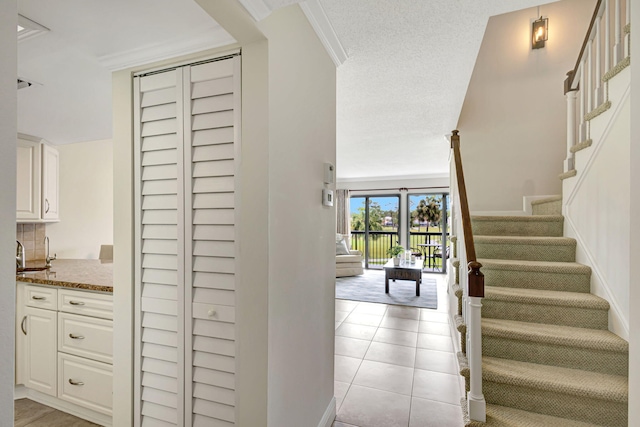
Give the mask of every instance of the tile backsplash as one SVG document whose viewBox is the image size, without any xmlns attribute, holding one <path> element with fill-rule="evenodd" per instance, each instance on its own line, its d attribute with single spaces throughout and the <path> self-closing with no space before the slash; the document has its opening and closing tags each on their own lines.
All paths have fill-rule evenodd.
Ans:
<svg viewBox="0 0 640 427">
<path fill-rule="evenodd" d="M 45 252 L 45 245 L 44 241 L 46 234 L 46 224 L 42 223 L 34 224 L 26 224 L 17 224 L 17 228 L 16 239 L 24 245 L 26 261 L 40 260 L 44 260 L 46 255 Z"/>
</svg>

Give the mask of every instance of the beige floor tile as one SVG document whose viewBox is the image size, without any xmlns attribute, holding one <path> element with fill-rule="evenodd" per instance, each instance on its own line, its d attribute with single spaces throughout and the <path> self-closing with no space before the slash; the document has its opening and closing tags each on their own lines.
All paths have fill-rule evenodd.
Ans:
<svg viewBox="0 0 640 427">
<path fill-rule="evenodd" d="M 462 413 L 460 405 L 454 405 L 417 398 L 413 397 L 412 400 L 409 427 L 463 427 Z"/>
<path fill-rule="evenodd" d="M 384 304 L 374 303 L 360 302 L 353 311 L 354 313 L 371 314 L 380 315 L 384 315 L 387 310 L 388 305 Z"/>
<path fill-rule="evenodd" d="M 342 382 L 351 383 L 362 361 L 361 359 L 338 355 L 336 355 L 335 358 L 334 376 L 334 380 Z"/>
<path fill-rule="evenodd" d="M 369 360 L 414 368 L 416 349 L 409 347 L 377 342 L 372 342 L 365 356 L 365 360 Z"/>
<path fill-rule="evenodd" d="M 389 306 L 386 313 L 387 316 L 392 317 L 403 318 L 407 319 L 420 320 L 420 309 L 416 307 L 396 306 Z"/>
<path fill-rule="evenodd" d="M 349 316 L 350 312 L 346 311 L 342 311 L 336 310 L 335 313 L 335 320 L 338 321 L 343 321 Z"/>
<path fill-rule="evenodd" d="M 417 349 L 416 356 L 415 368 L 420 369 L 445 373 L 454 375 L 458 373 L 457 362 L 454 354 L 450 352 L 446 352 L 424 349 Z"/>
<path fill-rule="evenodd" d="M 436 335 L 450 336 L 450 329 L 448 324 L 429 321 L 421 321 L 419 324 L 419 332 L 424 333 Z"/>
<path fill-rule="evenodd" d="M 413 368 L 365 360 L 361 365 L 353 381 L 353 384 L 366 387 L 397 393 L 410 396 L 412 391 L 413 375 Z"/>
<path fill-rule="evenodd" d="M 335 422 L 332 425 L 332 427 L 358 427 L 360 426 L 355 426 L 351 424 L 348 424 L 337 421 L 333 421 Z"/>
<path fill-rule="evenodd" d="M 366 353 L 370 345 L 371 341 L 367 340 L 363 340 L 352 338 L 340 336 L 335 336 L 335 354 L 340 355 L 358 358 L 362 359 Z"/>
<path fill-rule="evenodd" d="M 337 330 L 339 327 L 343 322 L 337 321 L 335 323 L 335 329 Z"/>
<path fill-rule="evenodd" d="M 339 411 L 336 418 L 337 421 L 363 427 L 407 427 L 409 420 L 410 403 L 411 399 L 409 396 L 353 385 L 349 390 Z"/>
<path fill-rule="evenodd" d="M 23 427 L 36 420 L 57 410 L 41 404 L 28 399 L 19 399 L 14 401 L 14 427 Z"/>
<path fill-rule="evenodd" d="M 383 315 L 378 315 L 359 313 L 351 313 L 343 322 L 371 326 L 375 326 L 375 327 L 379 326 L 381 321 L 382 321 Z"/>
<path fill-rule="evenodd" d="M 338 411 L 351 384 L 343 382 L 335 381 L 334 384 L 334 394 L 336 401 L 336 411 Z"/>
<path fill-rule="evenodd" d="M 448 323 L 448 314 L 429 309 L 421 308 L 420 321 L 426 321 L 442 323 Z"/>
<path fill-rule="evenodd" d="M 460 394 L 458 376 L 444 373 L 415 369 L 412 396 L 440 402 L 447 403 L 454 405 L 459 404 L 460 400 Z"/>
<path fill-rule="evenodd" d="M 342 323 L 336 331 L 336 336 L 344 336 L 352 338 L 362 339 L 367 340 L 372 340 L 375 335 L 378 328 L 374 326 L 359 325 L 350 323 Z"/>
<path fill-rule="evenodd" d="M 380 324 L 380 327 L 391 329 L 396 329 L 408 331 L 413 332 L 418 332 L 419 325 L 419 321 L 417 320 L 400 318 L 385 316 Z"/>
<path fill-rule="evenodd" d="M 336 310 L 345 311 L 352 311 L 358 304 L 358 302 L 347 300 L 336 299 L 335 304 Z"/>
<path fill-rule="evenodd" d="M 419 333 L 418 336 L 417 347 L 420 348 L 443 351 L 453 352 L 454 349 L 453 346 L 452 338 L 447 336 L 428 334 Z"/>
<path fill-rule="evenodd" d="M 378 328 L 373 339 L 374 342 L 380 342 L 411 347 L 416 347 L 417 341 L 417 333 L 395 329 Z"/>
<path fill-rule="evenodd" d="M 57 410 L 26 425 L 25 427 L 97 427 L 98 425 Z"/>
</svg>

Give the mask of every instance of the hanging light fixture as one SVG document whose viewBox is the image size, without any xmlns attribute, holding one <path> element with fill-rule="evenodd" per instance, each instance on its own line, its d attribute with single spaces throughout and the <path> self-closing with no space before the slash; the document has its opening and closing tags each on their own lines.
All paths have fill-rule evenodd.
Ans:
<svg viewBox="0 0 640 427">
<path fill-rule="evenodd" d="M 548 39 L 548 18 L 543 18 L 542 16 L 533 22 L 532 27 L 532 49 L 537 49 L 545 47 L 545 43 Z"/>
</svg>

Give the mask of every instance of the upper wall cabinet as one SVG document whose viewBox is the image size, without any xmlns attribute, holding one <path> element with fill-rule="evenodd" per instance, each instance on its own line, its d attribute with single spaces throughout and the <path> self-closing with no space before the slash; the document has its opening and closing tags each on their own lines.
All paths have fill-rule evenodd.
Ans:
<svg viewBox="0 0 640 427">
<path fill-rule="evenodd" d="M 58 151 L 41 140 L 20 134 L 17 141 L 17 184 L 16 217 L 18 222 L 36 222 L 59 221 L 59 158 Z"/>
</svg>

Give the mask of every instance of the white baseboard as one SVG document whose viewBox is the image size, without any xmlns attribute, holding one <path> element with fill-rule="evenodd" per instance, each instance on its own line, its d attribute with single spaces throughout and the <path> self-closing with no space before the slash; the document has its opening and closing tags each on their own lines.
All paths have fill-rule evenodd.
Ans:
<svg viewBox="0 0 640 427">
<path fill-rule="evenodd" d="M 45 394 L 31 389 L 21 385 L 17 385 L 14 389 L 14 400 L 26 398 L 69 414 L 86 420 L 105 427 L 112 427 L 112 417 L 99 413 Z"/>
<path fill-rule="evenodd" d="M 331 427 L 335 419 L 336 415 L 336 400 L 334 396 L 328 406 L 318 426 L 319 427 Z"/>
</svg>

